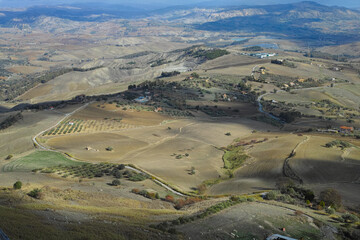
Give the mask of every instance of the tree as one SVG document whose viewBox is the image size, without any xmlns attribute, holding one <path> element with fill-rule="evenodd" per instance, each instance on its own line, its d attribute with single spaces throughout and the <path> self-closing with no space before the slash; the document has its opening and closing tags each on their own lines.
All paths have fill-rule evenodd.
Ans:
<svg viewBox="0 0 360 240">
<path fill-rule="evenodd" d="M 334 189 L 326 189 L 320 193 L 320 201 L 323 201 L 327 206 L 331 206 L 335 208 L 336 209 L 341 207 L 342 205 L 342 200 L 341 196 L 338 191 L 337 191 Z"/>
<path fill-rule="evenodd" d="M 122 178 L 123 176 L 119 170 L 117 169 L 116 169 L 113 174 L 114 177 L 118 179 Z"/>
<path fill-rule="evenodd" d="M 22 188 L 22 182 L 20 181 L 18 181 L 14 183 L 13 188 L 17 190 Z"/>
<path fill-rule="evenodd" d="M 305 200 L 309 200 L 311 202 L 314 200 L 315 196 L 314 192 L 310 190 L 305 190 L 304 195 Z"/>
<path fill-rule="evenodd" d="M 199 78 L 200 77 L 198 73 L 194 72 L 190 75 L 194 78 Z"/>
<path fill-rule="evenodd" d="M 118 186 L 122 183 L 117 179 L 115 180 L 113 180 L 112 183 L 113 186 Z"/>
<path fill-rule="evenodd" d="M 118 167 L 119 170 L 121 170 L 125 169 L 125 165 L 124 164 L 120 164 Z"/>
</svg>

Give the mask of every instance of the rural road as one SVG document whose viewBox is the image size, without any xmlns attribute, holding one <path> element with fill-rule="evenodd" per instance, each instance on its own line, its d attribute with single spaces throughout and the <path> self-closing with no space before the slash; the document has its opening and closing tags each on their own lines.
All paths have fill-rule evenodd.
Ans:
<svg viewBox="0 0 360 240">
<path fill-rule="evenodd" d="M 37 137 L 38 137 L 44 133 L 44 132 L 48 131 L 53 128 L 60 124 L 63 121 L 67 118 L 74 114 L 75 113 L 87 107 L 90 103 L 88 103 L 74 110 L 73 112 L 65 114 L 65 116 L 61 119 L 54 125 L 45 130 L 42 131 L 35 136 L 34 136 L 32 140 L 33 140 L 34 144 L 43 150 L 57 152 L 42 145 L 37 141 Z"/>
<path fill-rule="evenodd" d="M 167 185 L 156 179 L 153 179 L 154 182 L 160 185 L 171 192 L 179 196 L 183 197 L 187 196 L 173 189 Z M 136 172 L 137 173 L 144 173 L 144 172 L 138 169 L 134 168 L 130 166 L 125 166 L 125 168 Z"/>
</svg>

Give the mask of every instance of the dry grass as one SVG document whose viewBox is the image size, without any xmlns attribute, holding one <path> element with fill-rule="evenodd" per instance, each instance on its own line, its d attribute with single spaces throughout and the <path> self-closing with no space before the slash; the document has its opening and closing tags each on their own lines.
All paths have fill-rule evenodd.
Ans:
<svg viewBox="0 0 360 240">
<path fill-rule="evenodd" d="M 123 155 L 127 153 L 146 146 L 147 144 L 146 142 L 115 133 L 94 133 L 92 134 L 85 134 L 67 135 L 56 137 L 51 138 L 45 143 L 50 147 L 68 153 L 77 158 L 81 160 L 93 162 L 98 162 L 109 161 L 113 162 L 117 159 Z M 112 147 L 114 151 L 107 151 L 106 148 L 108 147 Z"/>
</svg>

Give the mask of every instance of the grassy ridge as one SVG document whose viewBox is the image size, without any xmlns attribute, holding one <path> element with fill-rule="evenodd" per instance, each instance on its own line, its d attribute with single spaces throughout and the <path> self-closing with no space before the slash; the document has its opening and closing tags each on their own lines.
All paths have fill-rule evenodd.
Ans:
<svg viewBox="0 0 360 240">
<path fill-rule="evenodd" d="M 120 240 L 125 239 L 165 239 L 165 237 L 159 235 L 155 232 L 148 229 L 144 232 L 140 227 L 124 224 L 125 223 L 117 224 L 108 224 L 101 221 L 87 221 L 80 224 L 76 222 L 65 223 L 60 221 L 55 223 L 47 221 L 32 211 L 24 209 L 9 208 L 0 206 L 0 219 L 7 219 L 0 222 L 0 228 L 8 235 L 10 239 L 46 239 L 50 240 L 73 239 L 86 239 L 90 240 L 107 239 L 116 239 Z"/>
<path fill-rule="evenodd" d="M 18 172 L 31 171 L 34 169 L 41 168 L 53 167 L 61 165 L 66 166 L 75 166 L 82 165 L 82 162 L 76 162 L 69 159 L 59 153 L 47 151 L 36 151 L 26 156 L 13 161 L 5 165 L 2 169 L 6 172 L 20 171 Z"/>
</svg>

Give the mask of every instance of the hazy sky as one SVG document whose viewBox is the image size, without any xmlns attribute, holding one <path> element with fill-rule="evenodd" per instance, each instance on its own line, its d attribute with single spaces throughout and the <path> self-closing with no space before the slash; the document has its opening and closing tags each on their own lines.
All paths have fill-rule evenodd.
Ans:
<svg viewBox="0 0 360 240">
<path fill-rule="evenodd" d="M 216 0 L 178 0 L 105 0 L 106 3 L 126 4 L 126 5 L 130 4 L 132 5 L 137 4 L 160 7 L 166 7 L 172 5 L 200 3 L 203 2 L 214 2 L 218 4 L 220 3 L 230 5 L 236 5 L 245 4 L 243 5 L 266 4 L 283 3 L 298 2 L 302 0 Z M 105 2 L 100 0 L 0 0 L 0 7 L 26 7 L 35 5 L 70 4 L 74 3 L 95 2 Z M 331 5 L 336 5 L 350 7 L 360 7 L 360 0 L 313 0 L 322 4 Z"/>
</svg>

